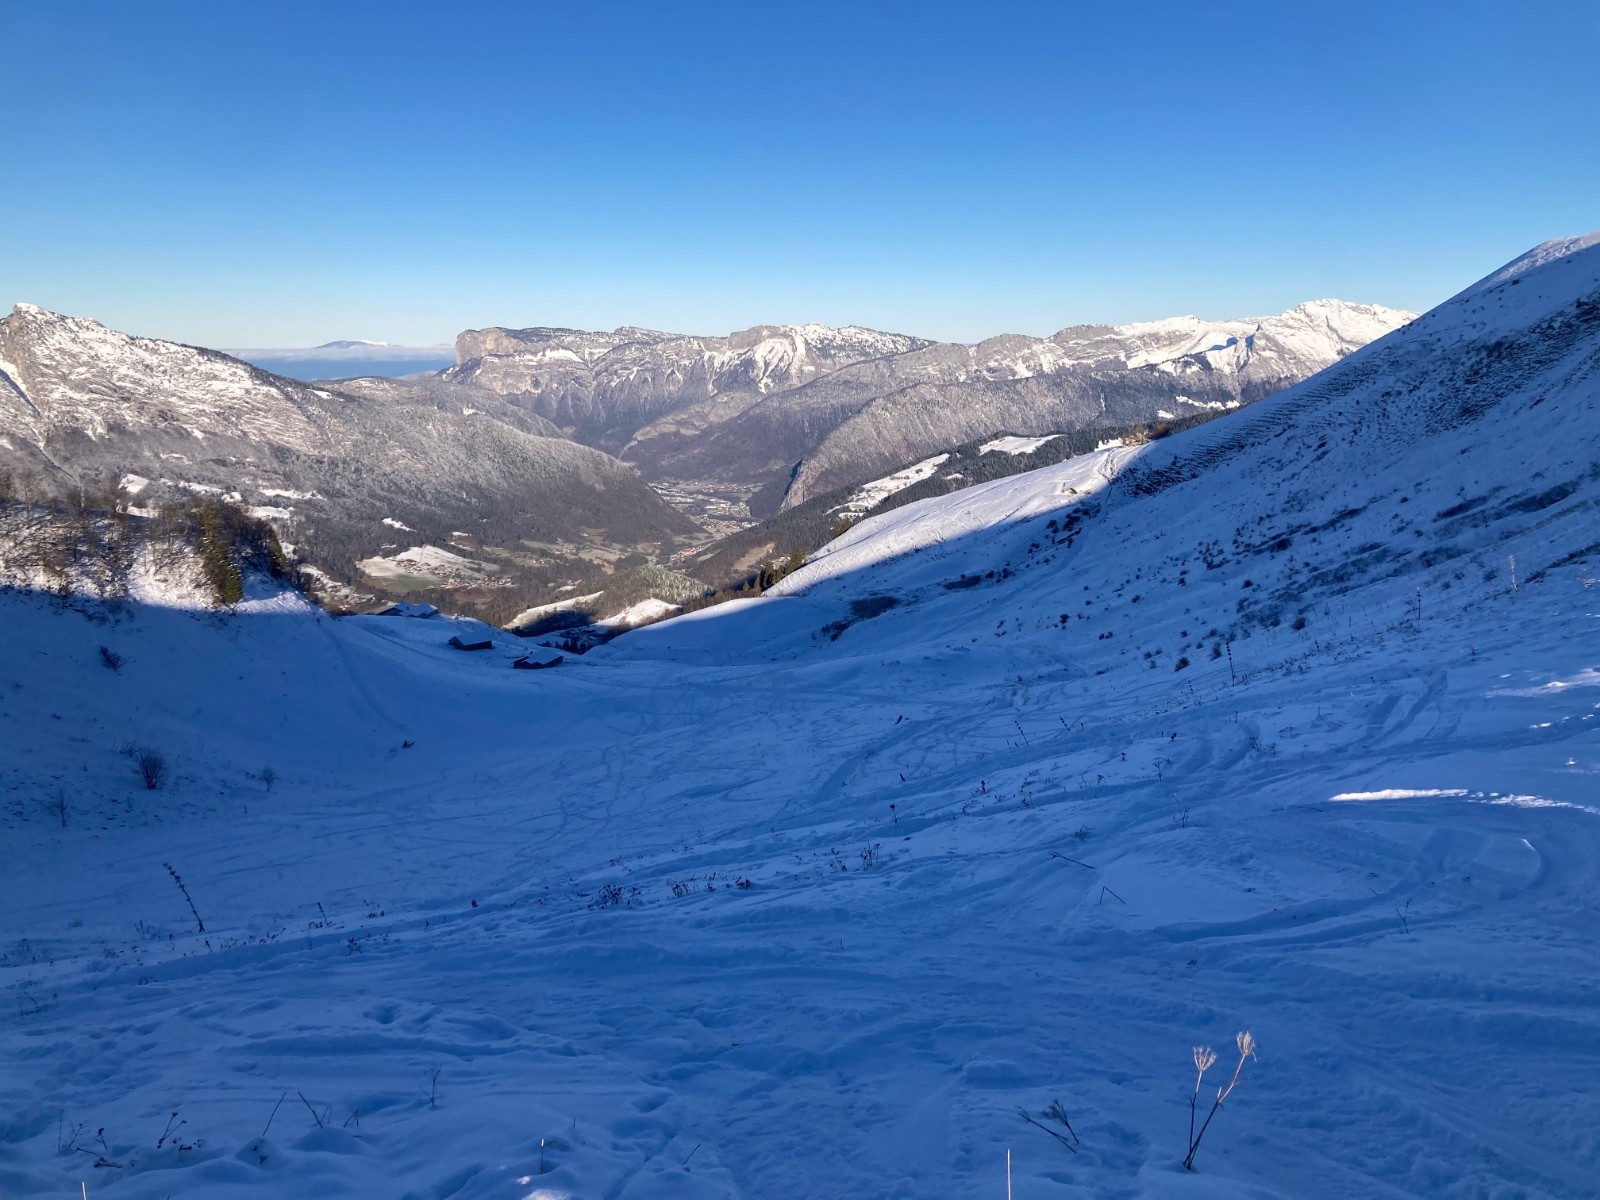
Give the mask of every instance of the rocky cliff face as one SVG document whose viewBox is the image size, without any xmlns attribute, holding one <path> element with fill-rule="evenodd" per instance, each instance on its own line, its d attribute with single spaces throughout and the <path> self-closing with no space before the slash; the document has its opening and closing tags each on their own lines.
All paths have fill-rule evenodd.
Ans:
<svg viewBox="0 0 1600 1200">
<path fill-rule="evenodd" d="M 972 345 L 940 343 L 853 327 L 761 326 L 722 338 L 695 338 L 631 328 L 604 334 L 557 329 L 471 330 L 457 340 L 458 363 L 445 377 L 490 389 L 513 404 L 546 417 L 576 439 L 612 449 L 651 479 L 700 479 L 743 487 L 792 505 L 831 488 L 859 482 L 928 453 L 995 432 L 1042 433 L 1192 414 L 1206 408 L 1236 408 L 1301 380 L 1408 321 L 1412 313 L 1327 299 L 1305 304 L 1278 316 L 1213 322 L 1191 317 L 1120 326 L 1078 326 L 1043 339 L 1007 334 Z"/>
</svg>

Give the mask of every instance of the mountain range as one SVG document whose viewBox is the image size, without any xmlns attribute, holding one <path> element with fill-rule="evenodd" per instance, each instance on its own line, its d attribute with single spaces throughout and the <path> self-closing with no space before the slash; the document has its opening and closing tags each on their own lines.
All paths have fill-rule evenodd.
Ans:
<svg viewBox="0 0 1600 1200">
<path fill-rule="evenodd" d="M 942 343 L 855 327 L 760 326 L 719 339 L 628 328 L 605 334 L 551 328 L 471 330 L 460 335 L 447 379 L 474 383 L 558 424 L 568 435 L 616 454 L 650 480 L 699 481 L 747 491 L 752 515 L 763 516 L 839 487 L 857 484 L 943 449 L 1000 431 L 1035 436 L 1098 426 L 1110 428 L 1244 405 L 1301 380 L 1410 320 L 1414 313 L 1326 299 L 1275 316 L 1211 322 L 1192 317 L 1118 326 L 1077 326 L 1043 339 L 1010 334 L 971 345 Z"/>
<path fill-rule="evenodd" d="M 223 494 L 285 525 L 315 564 L 349 580 L 360 579 L 357 562 L 388 549 L 403 550 L 402 533 L 414 544 L 502 549 L 504 557 L 479 572 L 491 576 L 571 570 L 562 547 L 579 538 L 585 551 L 658 552 L 697 529 L 618 460 L 560 436 L 549 423 L 484 391 L 435 380 L 368 379 L 341 386 L 315 386 L 276 376 L 219 352 L 117 333 L 89 319 L 63 316 L 21 303 L 0 324 L 0 465 L 16 474 L 32 473 L 48 488 L 118 485 L 147 505 L 162 495 Z"/>
<path fill-rule="evenodd" d="M 1399 310 L 1329 300 L 1309 303 L 1275 317 L 1211 322 L 1189 317 L 1133 325 L 1072 327 L 1045 339 L 1009 335 L 966 346 L 849 326 L 760 326 L 724 337 L 695 337 L 627 327 L 606 334 L 553 328 L 469 330 L 457 337 L 454 364 L 438 372 L 302 383 L 217 351 L 117 333 L 91 320 L 20 304 L 0 324 L 0 465 L 62 486 L 120 482 L 143 503 L 195 492 L 229 496 L 275 522 L 312 563 L 335 578 L 383 594 L 442 585 L 475 611 L 512 615 L 627 569 L 685 563 L 681 556 L 762 517 L 799 510 L 808 533 L 701 552 L 695 569 L 708 585 L 758 564 L 761 555 L 817 548 L 833 520 L 802 506 L 992 435 L 1115 434 L 1144 422 L 1178 423 L 1239 408 L 1306 377 L 1411 318 Z M 415 348 L 335 341 L 314 349 L 313 365 L 334 375 L 366 356 L 406 354 Z M 696 585 L 681 576 L 671 582 L 675 601 Z"/>
</svg>

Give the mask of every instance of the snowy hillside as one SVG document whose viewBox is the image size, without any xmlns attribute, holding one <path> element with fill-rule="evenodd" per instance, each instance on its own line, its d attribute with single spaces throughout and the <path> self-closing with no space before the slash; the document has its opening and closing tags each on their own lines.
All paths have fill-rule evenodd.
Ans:
<svg viewBox="0 0 1600 1200">
<path fill-rule="evenodd" d="M 1600 997 L 1599 570 L 1600 237 L 1548 245 L 1298 387 L 1189 433 L 1093 455 L 869 517 L 762 598 L 677 617 L 545 670 L 514 671 L 515 638 L 439 615 L 331 619 L 264 590 L 235 617 L 144 604 L 76 612 L 40 595 L 0 594 L 0 786 L 11 871 L 0 877 L 0 1188 L 9 1196 L 395 1197 L 468 1200 L 989 1196 L 1027 1198 L 1591 1197 L 1600 1174 Z M 1197 1045 L 1220 1053 L 1200 1092 L 1201 1118 L 1246 1029 L 1258 1045 L 1186 1172 Z M 168 778 L 146 789 L 128 749 L 161 752 Z"/>
</svg>

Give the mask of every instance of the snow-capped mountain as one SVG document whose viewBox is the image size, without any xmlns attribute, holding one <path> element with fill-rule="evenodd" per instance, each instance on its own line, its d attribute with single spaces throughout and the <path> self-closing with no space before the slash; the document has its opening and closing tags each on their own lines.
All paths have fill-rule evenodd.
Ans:
<svg viewBox="0 0 1600 1200">
<path fill-rule="evenodd" d="M 461 530 L 476 543 L 516 547 L 521 539 L 592 539 L 596 533 L 624 544 L 669 539 L 694 527 L 616 459 L 562 438 L 549 423 L 482 390 L 433 378 L 415 381 L 372 379 L 315 387 L 274 375 L 218 352 L 118 333 L 93 321 L 20 305 L 0 323 L 0 465 L 40 474 L 47 482 L 102 485 L 122 481 L 147 504 L 163 491 L 231 493 L 276 519 L 292 519 L 344 569 L 393 540 L 385 519 L 442 542 Z"/>
<path fill-rule="evenodd" d="M 642 426 L 669 413 L 675 430 L 701 429 L 722 420 L 763 397 L 787 391 L 849 364 L 906 352 L 930 344 L 920 339 L 855 327 L 839 329 L 813 324 L 802 326 L 759 326 L 721 338 L 695 337 L 625 327 L 609 334 L 547 328 L 474 330 L 461 333 L 456 342 L 457 365 L 446 372 L 447 377 L 484 386 L 551 419 L 583 441 L 616 451 Z"/>
<path fill-rule="evenodd" d="M 828 1196 L 1119 1196 L 1129 1200 L 1520 1196 L 1592 1200 L 1600 1155 L 1590 1108 L 1600 1037 L 1600 751 L 1596 747 L 1600 573 L 1600 235 L 1544 245 L 1402 329 L 1262 404 L 1156 443 L 1107 450 L 867 519 L 764 597 L 675 618 L 543 671 L 513 670 L 518 648 L 496 630 L 432 613 L 330 621 L 292 595 L 255 593 L 225 622 L 152 594 L 114 619 L 1 592 L 0 813 L 11 869 L 0 873 L 1 1174 L 7 1194 L 329 1198 L 414 1195 L 523 1200 L 586 1196 L 799 1200 Z M 1185 1170 L 1199 1115 L 1237 1066 L 1238 1083 Z M 133 758 L 159 750 L 170 777 L 148 788 Z M 1197 1047 L 1223 1056 L 1197 1079 Z"/>
<path fill-rule="evenodd" d="M 816 494 L 873 477 L 894 466 L 999 430 L 1037 435 L 1098 425 L 1113 426 L 1185 416 L 1246 405 L 1302 380 L 1410 320 L 1414 313 L 1327 299 L 1302 305 L 1276 317 L 1211 323 L 1190 317 L 1120 326 L 1071 327 L 1043 340 L 1006 337 L 933 355 L 925 353 L 891 364 L 892 381 L 872 385 L 882 392 L 855 410 L 805 455 L 785 496 L 786 507 Z M 828 379 L 816 386 L 807 402 L 835 405 L 858 381 Z"/>
<path fill-rule="evenodd" d="M 696 338 L 632 329 L 603 334 L 554 329 L 468 331 L 457 340 L 458 363 L 446 376 L 479 384 L 552 420 L 577 438 L 616 452 L 651 478 L 716 480 L 765 491 L 757 510 L 796 505 L 813 494 L 864 481 L 944 448 L 1002 430 L 1041 434 L 1103 423 L 1109 426 L 1249 403 L 1300 380 L 1397 327 L 1413 314 L 1325 299 L 1274 317 L 1212 322 L 1190 317 L 1130 325 L 1073 327 L 1043 339 L 1008 334 L 973 346 L 939 343 L 852 327 L 759 327 L 723 338 Z"/>
</svg>

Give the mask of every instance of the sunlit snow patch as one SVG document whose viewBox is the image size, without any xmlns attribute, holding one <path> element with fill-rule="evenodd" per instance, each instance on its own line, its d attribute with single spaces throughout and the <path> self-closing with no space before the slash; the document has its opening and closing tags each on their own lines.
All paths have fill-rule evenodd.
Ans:
<svg viewBox="0 0 1600 1200">
<path fill-rule="evenodd" d="M 658 621 L 681 611 L 681 606 L 651 597 L 637 602 L 610 616 L 603 618 L 595 623 L 605 626 L 634 626 Z"/>
<path fill-rule="evenodd" d="M 927 498 L 906 506 L 866 518 L 812 556 L 804 567 L 779 581 L 767 594 L 773 596 L 797 595 L 822 582 L 889 560 L 942 545 L 959 546 L 965 536 L 1007 526 L 1076 504 L 1104 488 L 1128 463 L 1148 450 L 1148 446 L 1129 449 L 1114 441 L 1108 448 L 1041 469 L 984 483 L 950 494 Z"/>
<path fill-rule="evenodd" d="M 1600 671 L 1593 668 L 1588 668 L 1563 679 L 1555 679 L 1535 687 L 1498 689 L 1490 691 L 1488 695 L 1494 697 L 1512 696 L 1517 697 L 1532 697 L 1545 696 L 1565 689 L 1577 687 L 1600 687 Z"/>
<path fill-rule="evenodd" d="M 1004 436 L 985 443 L 980 446 L 980 455 L 995 452 L 1011 455 L 1019 455 L 1032 453 L 1048 442 L 1063 435 L 1051 434 L 1038 437 Z"/>
<path fill-rule="evenodd" d="M 1551 799 L 1535 795 L 1510 794 L 1504 795 L 1491 793 L 1486 796 L 1480 793 L 1474 797 L 1474 802 L 1525 808 L 1537 808 L 1570 809 L 1600 816 L 1600 809 L 1590 806 Z"/>
<path fill-rule="evenodd" d="M 1341 793 L 1332 797 L 1332 801 L 1351 802 L 1396 800 L 1436 797 L 1457 797 L 1469 795 L 1467 789 L 1384 789 L 1375 791 Z"/>
<path fill-rule="evenodd" d="M 480 563 L 435 546 L 426 545 L 413 547 L 388 557 L 374 557 L 358 561 L 356 565 L 369 577 L 377 579 L 403 578 L 433 579 L 446 582 L 455 582 L 477 579 L 493 567 Z"/>
<path fill-rule="evenodd" d="M 1600 808 L 1528 794 L 1506 794 L 1458 789 L 1405 789 L 1401 788 L 1361 792 L 1348 792 L 1335 795 L 1331 799 L 1337 802 L 1362 802 L 1436 798 L 1463 798 L 1472 803 L 1529 808 L 1549 808 L 1570 809 L 1600 816 Z"/>
<path fill-rule="evenodd" d="M 945 453 L 927 459 L 887 476 L 863 485 L 854 492 L 846 503 L 833 511 L 844 511 L 852 513 L 863 513 L 869 511 L 890 496 L 932 476 L 938 467 L 947 461 L 951 455 Z"/>
<path fill-rule="evenodd" d="M 594 592 L 542 605 L 531 607 L 520 612 L 507 623 L 506 627 L 513 629 L 532 624 L 556 613 L 578 609 L 597 601 L 603 596 L 604 592 Z"/>
</svg>

